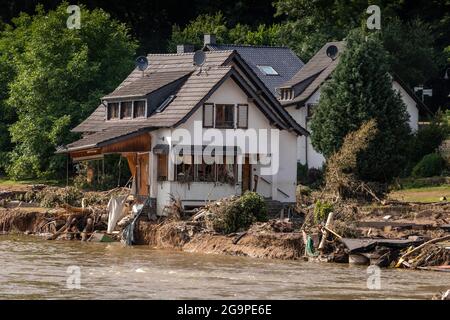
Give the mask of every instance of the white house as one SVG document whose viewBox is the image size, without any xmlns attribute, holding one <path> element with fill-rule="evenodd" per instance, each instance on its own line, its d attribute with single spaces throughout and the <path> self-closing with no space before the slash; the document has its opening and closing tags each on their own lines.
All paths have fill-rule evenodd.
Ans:
<svg viewBox="0 0 450 320">
<path fill-rule="evenodd" d="M 298 73 L 285 83 L 279 87 L 279 98 L 282 104 L 285 108 L 300 125 L 306 129 L 310 130 L 309 122 L 314 109 L 319 103 L 321 87 L 326 80 L 330 78 L 339 61 L 339 55 L 345 48 L 345 42 L 330 42 L 323 46 L 309 62 L 300 69 Z M 419 98 L 396 76 L 394 76 L 392 85 L 394 89 L 399 92 L 403 101 L 407 107 L 407 111 L 410 117 L 409 122 L 412 131 L 418 130 L 419 117 L 419 113 L 424 114 L 429 112 L 427 108 Z M 323 166 L 325 158 L 313 148 L 310 137 L 306 135 L 298 138 L 298 144 L 297 153 L 298 161 L 306 165 L 310 168 L 319 168 Z M 338 51 L 337 56 L 332 59 L 327 54 L 327 49 L 331 46 L 335 46 Z"/>
<path fill-rule="evenodd" d="M 171 196 L 179 198 L 185 207 L 199 206 L 208 201 L 232 195 L 240 195 L 247 190 L 254 190 L 272 201 L 284 204 L 295 203 L 297 161 L 315 168 L 323 166 L 324 157 L 314 150 L 308 136 L 308 119 L 319 100 L 321 86 L 331 75 L 339 60 L 339 54 L 344 48 L 344 42 L 327 43 L 306 65 L 289 49 L 284 47 L 225 45 L 216 44 L 214 35 L 206 35 L 203 51 L 205 64 L 194 64 L 193 46 L 180 45 L 177 54 L 148 54 L 149 67 L 144 71 L 135 70 L 111 93 L 103 98 L 100 106 L 73 131 L 83 133 L 83 139 L 67 145 L 62 152 L 69 153 L 74 161 L 100 159 L 106 154 L 116 153 L 126 157 L 136 185 L 136 194 L 152 199 L 158 215 L 162 213 Z M 417 131 L 419 114 L 427 108 L 399 79 L 394 78 L 393 87 L 400 92 L 410 115 L 410 127 Z M 336 46 L 338 53 L 335 59 L 330 59 L 326 53 L 329 46 Z"/>
<path fill-rule="evenodd" d="M 205 62 L 202 66 L 194 65 L 194 53 L 186 52 L 186 47 L 180 47 L 178 54 L 148 54 L 149 67 L 144 71 L 134 70 L 113 92 L 102 98 L 102 104 L 83 122 L 72 131 L 83 133 L 83 138 L 66 146 L 64 152 L 69 153 L 74 161 L 100 159 L 106 154 L 116 153 L 126 157 L 135 182 L 137 194 L 152 199 L 158 214 L 162 214 L 172 195 L 180 199 L 185 207 L 204 205 L 206 201 L 233 195 L 240 195 L 247 190 L 253 190 L 271 200 L 286 204 L 295 202 L 297 155 L 297 138 L 308 133 L 290 115 L 257 76 L 251 66 L 234 50 L 209 51 L 205 53 Z M 209 158 L 205 155 L 213 155 L 213 161 Z"/>
</svg>

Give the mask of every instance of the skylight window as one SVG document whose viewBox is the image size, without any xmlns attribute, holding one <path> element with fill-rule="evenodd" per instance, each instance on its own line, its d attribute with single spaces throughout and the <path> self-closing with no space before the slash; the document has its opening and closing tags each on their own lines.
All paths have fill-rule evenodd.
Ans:
<svg viewBox="0 0 450 320">
<path fill-rule="evenodd" d="M 163 100 L 163 102 L 156 110 L 157 113 L 163 112 L 168 105 L 174 100 L 176 96 L 174 95 L 169 96 L 164 102 Z"/>
<path fill-rule="evenodd" d="M 263 72 L 265 75 L 276 76 L 280 74 L 271 66 L 258 65 L 258 67 L 262 73 Z"/>
</svg>

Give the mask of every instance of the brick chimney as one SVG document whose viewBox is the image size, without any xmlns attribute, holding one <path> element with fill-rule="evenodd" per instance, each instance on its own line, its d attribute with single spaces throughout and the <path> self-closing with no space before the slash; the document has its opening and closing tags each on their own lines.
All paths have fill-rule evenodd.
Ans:
<svg viewBox="0 0 450 320">
<path fill-rule="evenodd" d="M 204 46 L 209 45 L 215 45 L 216 43 L 216 36 L 213 34 L 205 34 L 204 37 Z"/>
<path fill-rule="evenodd" d="M 183 53 L 191 53 L 195 51 L 195 49 L 194 45 L 191 45 L 184 44 L 180 45 L 177 45 L 177 52 L 178 54 Z"/>
</svg>

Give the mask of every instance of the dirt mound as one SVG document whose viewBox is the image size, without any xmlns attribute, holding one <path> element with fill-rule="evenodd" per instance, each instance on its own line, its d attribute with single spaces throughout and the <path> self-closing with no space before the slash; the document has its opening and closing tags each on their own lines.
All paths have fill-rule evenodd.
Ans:
<svg viewBox="0 0 450 320">
<path fill-rule="evenodd" d="M 59 219 L 63 220 L 61 212 L 50 212 L 41 208 L 23 208 L 19 209 L 0 209 L 0 230 L 7 232 L 17 232 L 40 233 L 53 232 L 56 227 L 56 222 Z M 49 224 L 53 221 L 55 223 Z"/>
<path fill-rule="evenodd" d="M 304 249 L 301 233 L 292 232 L 279 232 L 273 231 L 274 226 L 279 227 L 279 224 L 272 222 L 254 224 L 247 233 L 233 234 L 228 236 L 215 234 L 201 227 L 200 223 L 182 221 L 159 224 L 141 221 L 138 227 L 138 240 L 139 244 L 146 244 L 159 249 L 175 249 L 190 252 L 213 254 L 223 254 L 237 256 L 246 256 L 255 258 L 288 259 L 300 259 L 303 253 Z"/>
</svg>

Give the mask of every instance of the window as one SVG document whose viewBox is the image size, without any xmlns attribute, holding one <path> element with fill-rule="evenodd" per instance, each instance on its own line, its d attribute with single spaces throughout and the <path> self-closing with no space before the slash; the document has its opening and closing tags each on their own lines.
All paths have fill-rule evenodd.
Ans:
<svg viewBox="0 0 450 320">
<path fill-rule="evenodd" d="M 282 89 L 281 92 L 281 100 L 291 100 L 293 97 L 293 90 L 291 89 Z"/>
<path fill-rule="evenodd" d="M 167 181 L 168 179 L 168 155 L 166 154 L 158 154 L 157 157 L 157 180 L 160 181 Z"/>
<path fill-rule="evenodd" d="M 264 75 L 277 76 L 279 75 L 278 72 L 271 66 L 259 65 L 257 66 Z"/>
<path fill-rule="evenodd" d="M 183 182 L 190 182 L 194 181 L 194 171 L 193 156 L 191 155 L 184 155 L 182 156 L 177 156 L 177 163 L 178 163 L 175 168 L 175 173 L 176 181 Z"/>
<path fill-rule="evenodd" d="M 237 123 L 237 127 L 243 129 L 247 129 L 248 127 L 248 105 L 238 105 L 237 113 L 238 115 Z"/>
<path fill-rule="evenodd" d="M 174 95 L 169 96 L 167 99 L 166 98 L 163 102 L 156 110 L 157 113 L 163 112 L 170 103 L 174 100 L 176 96 Z"/>
<path fill-rule="evenodd" d="M 134 101 L 134 118 L 145 117 L 146 102 L 144 101 Z"/>
<path fill-rule="evenodd" d="M 114 119 L 118 119 L 119 117 L 119 103 L 108 103 L 107 108 L 107 119 L 109 120 Z"/>
<path fill-rule="evenodd" d="M 204 104 L 203 109 L 203 127 L 206 128 L 213 128 L 214 126 L 214 105 L 212 104 Z"/>
<path fill-rule="evenodd" d="M 217 169 L 217 181 L 223 183 L 231 184 L 235 184 L 237 180 L 236 178 L 237 176 L 237 167 L 236 163 L 235 158 L 234 156 L 224 156 L 221 162 L 221 163 L 216 165 Z"/>
<path fill-rule="evenodd" d="M 234 105 L 216 105 L 215 108 L 215 127 L 218 128 L 226 128 L 224 129 L 234 128 Z"/>
<path fill-rule="evenodd" d="M 177 156 L 178 162 L 180 164 L 175 165 L 175 180 L 182 183 L 197 182 L 217 182 L 231 184 L 235 184 L 237 180 L 237 165 L 235 156 L 223 156 L 219 163 L 208 164 L 204 162 L 203 156 L 196 156 L 194 163 L 194 155 L 187 155 L 183 156 Z M 158 178 L 161 176 L 158 172 Z"/>
<path fill-rule="evenodd" d="M 196 167 L 196 180 L 194 181 L 203 182 L 215 182 L 216 178 L 215 171 L 215 164 L 207 164 L 203 162 L 201 164 L 197 164 Z"/>
<path fill-rule="evenodd" d="M 318 104 L 314 103 L 311 103 L 307 105 L 307 118 L 308 120 L 312 118 L 314 114 L 315 108 L 316 108 Z"/>
<path fill-rule="evenodd" d="M 132 112 L 133 104 L 130 100 L 130 102 L 122 102 L 121 105 L 120 109 L 121 111 L 121 119 L 127 118 L 125 119 L 132 118 Z"/>
</svg>

